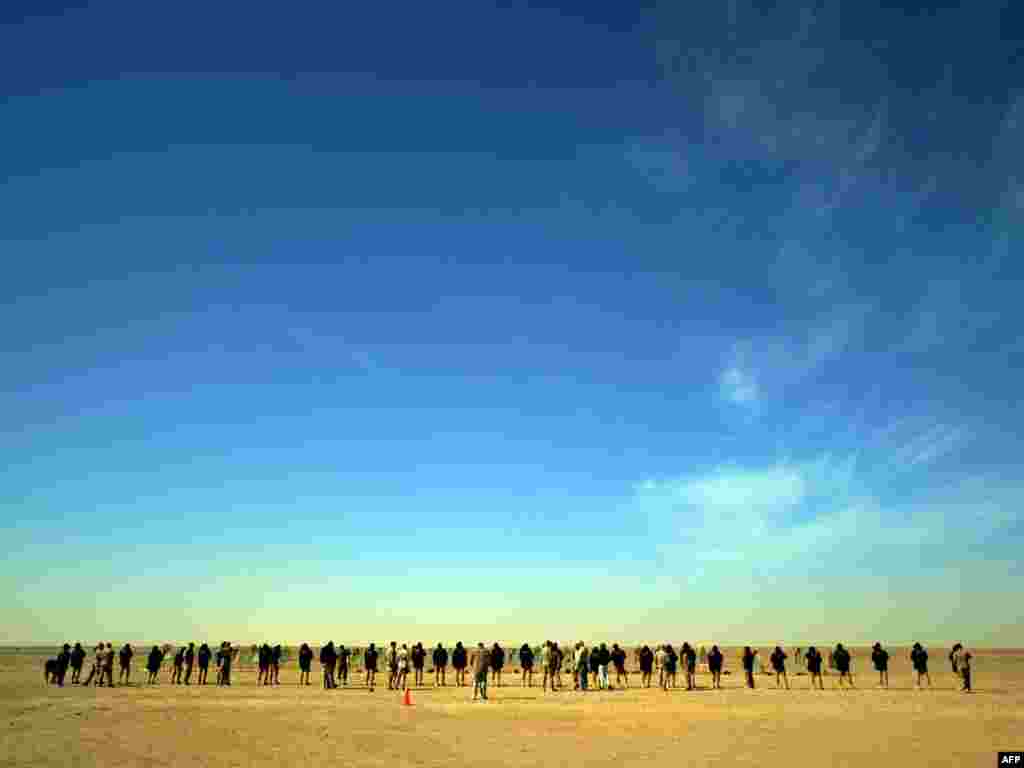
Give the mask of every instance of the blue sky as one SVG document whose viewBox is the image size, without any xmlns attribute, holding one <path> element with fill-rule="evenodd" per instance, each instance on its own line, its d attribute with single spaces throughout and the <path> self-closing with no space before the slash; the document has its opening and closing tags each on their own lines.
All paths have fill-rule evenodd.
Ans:
<svg viewBox="0 0 1024 768">
<path fill-rule="evenodd" d="M 754 4 L 733 0 L 720 6 L 524 3 L 375 4 L 371 7 L 180 3 L 160 10 L 115 2 L 7 3 L 0 12 L 0 257 L 0 332 L 5 356 L 0 391 L 0 601 L 6 641 L 211 638 L 362 641 L 413 632 L 427 639 L 603 636 L 630 640 L 714 638 L 723 642 L 870 641 L 1023 645 L 1020 386 L 1024 229 L 1024 19 L 1010 4 Z"/>
</svg>

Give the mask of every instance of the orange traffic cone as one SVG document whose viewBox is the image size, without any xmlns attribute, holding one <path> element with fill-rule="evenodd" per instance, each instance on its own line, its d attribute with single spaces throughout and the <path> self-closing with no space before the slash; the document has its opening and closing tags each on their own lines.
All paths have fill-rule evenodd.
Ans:
<svg viewBox="0 0 1024 768">
<path fill-rule="evenodd" d="M 406 688 L 404 692 L 404 696 L 402 702 L 403 706 L 413 706 L 413 702 L 412 702 L 410 689 Z"/>
</svg>

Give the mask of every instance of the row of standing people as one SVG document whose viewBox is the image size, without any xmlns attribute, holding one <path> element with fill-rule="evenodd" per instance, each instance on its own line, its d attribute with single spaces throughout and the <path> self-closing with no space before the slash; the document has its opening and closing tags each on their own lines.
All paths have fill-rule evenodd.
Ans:
<svg viewBox="0 0 1024 768">
<path fill-rule="evenodd" d="M 611 649 L 603 642 L 592 649 L 580 640 L 567 655 L 556 642 L 545 641 L 538 654 L 525 642 L 518 651 L 523 686 L 532 686 L 535 665 L 542 670 L 544 691 L 562 689 L 561 673 L 565 668 L 572 674 L 574 690 L 611 688 L 610 671 L 615 668 L 615 685 L 630 686 L 625 651 L 613 642 Z M 658 686 L 666 690 L 676 687 L 677 668 L 682 666 L 687 690 L 694 689 L 698 655 L 712 676 L 712 688 L 720 688 L 725 657 L 716 644 L 707 653 L 684 642 L 677 653 L 671 644 L 660 645 L 653 652 L 647 644 L 636 651 L 643 687 L 650 687 L 655 669 L 658 674 Z M 73 647 L 66 643 L 56 658 L 45 662 L 46 681 L 63 686 L 67 670 L 72 669 L 71 684 L 113 686 L 113 666 L 115 654 L 120 662 L 119 683 L 129 684 L 134 650 L 126 643 L 116 654 L 111 643 L 98 643 L 88 678 L 80 680 L 87 654 L 79 642 Z M 194 666 L 198 666 L 197 684 L 206 684 L 210 661 L 217 660 L 217 685 L 231 685 L 231 666 L 239 651 L 224 641 L 215 655 L 206 643 L 178 648 L 173 657 L 171 683 L 190 685 Z M 474 696 L 486 697 L 487 682 L 501 686 L 506 654 L 498 642 L 489 648 L 480 643 L 471 655 L 459 641 L 450 654 L 456 686 L 464 686 L 467 667 L 474 669 Z M 410 686 L 409 671 L 413 672 L 412 686 L 423 686 L 427 652 L 421 642 L 411 646 L 391 642 L 385 656 L 388 689 L 401 690 Z M 328 641 L 320 650 L 324 689 L 347 685 L 353 651 Z M 278 685 L 283 648 L 265 643 L 258 648 L 258 684 Z M 838 687 L 854 687 L 851 653 L 841 643 L 828 653 L 828 666 L 839 673 Z M 971 654 L 958 642 L 949 653 L 952 670 L 966 692 L 971 691 Z M 821 652 L 811 645 L 803 655 L 798 647 L 794 658 L 805 662 L 812 687 L 823 688 Z M 910 655 L 918 686 L 931 685 L 927 650 L 915 642 Z M 790 688 L 786 665 L 789 655 L 778 645 L 768 659 L 778 687 Z M 363 654 L 364 683 L 371 691 L 375 689 L 380 653 L 372 642 Z M 431 654 L 435 686 L 445 686 L 450 653 L 440 642 Z M 879 687 L 888 688 L 888 653 L 878 642 L 872 648 L 871 660 L 879 676 Z M 156 683 L 167 650 L 154 645 L 147 658 L 147 683 Z M 759 652 L 747 646 L 740 657 L 748 688 L 753 688 Z M 310 685 L 313 650 L 304 642 L 299 651 L 300 684 Z"/>
</svg>

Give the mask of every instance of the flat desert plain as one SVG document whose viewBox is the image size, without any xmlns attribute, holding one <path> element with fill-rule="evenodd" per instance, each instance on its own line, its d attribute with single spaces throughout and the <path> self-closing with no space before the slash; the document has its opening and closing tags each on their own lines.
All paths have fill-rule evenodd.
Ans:
<svg viewBox="0 0 1024 768">
<path fill-rule="evenodd" d="M 773 678 L 760 674 L 756 691 L 744 689 L 735 650 L 728 650 L 723 691 L 710 690 L 710 676 L 698 675 L 698 691 L 646 689 L 545 693 L 538 686 L 522 689 L 508 666 L 503 688 L 492 688 L 489 703 L 471 703 L 472 688 L 413 689 L 413 707 L 401 706 L 401 694 L 378 687 L 374 694 L 361 687 L 361 673 L 347 687 L 332 691 L 300 686 L 294 658 L 282 670 L 279 688 L 256 687 L 256 669 L 236 664 L 231 688 L 171 686 L 166 661 L 158 686 L 144 686 L 142 664 L 134 664 L 134 685 L 112 689 L 44 686 L 42 651 L 0 654 L 0 709 L 4 734 L 0 760 L 4 766 L 300 766 L 328 764 L 341 766 L 678 765 L 825 766 L 994 766 L 998 750 L 1024 750 L 1024 651 L 976 651 L 974 695 L 958 694 L 943 649 L 932 649 L 932 690 L 914 691 L 906 649 L 893 650 L 889 691 L 877 690 L 865 649 L 855 649 L 856 692 L 835 690 L 835 675 L 826 675 L 824 691 L 810 691 L 807 676 L 791 676 L 792 691 L 776 690 Z"/>
</svg>

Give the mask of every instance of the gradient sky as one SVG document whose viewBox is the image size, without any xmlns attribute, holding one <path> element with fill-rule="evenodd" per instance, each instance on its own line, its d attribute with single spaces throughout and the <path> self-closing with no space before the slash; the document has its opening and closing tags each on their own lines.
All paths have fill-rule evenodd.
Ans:
<svg viewBox="0 0 1024 768">
<path fill-rule="evenodd" d="M 595 636 L 623 640 L 962 642 L 1024 646 L 1022 387 L 1024 383 L 1024 4 L 712 3 L 206 3 L 0 3 L 0 321 L 0 642 L 219 639 L 354 642 L 412 635 L 425 641 Z"/>
</svg>

